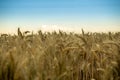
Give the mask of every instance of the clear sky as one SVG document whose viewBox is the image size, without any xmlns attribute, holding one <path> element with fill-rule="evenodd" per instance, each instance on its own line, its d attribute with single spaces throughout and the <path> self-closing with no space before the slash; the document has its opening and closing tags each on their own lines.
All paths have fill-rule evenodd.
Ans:
<svg viewBox="0 0 120 80">
<path fill-rule="evenodd" d="M 30 30 L 29 29 L 33 30 L 38 29 L 51 30 L 55 28 L 56 29 L 58 28 L 68 30 L 78 31 L 82 28 L 86 29 L 84 30 L 95 31 L 120 31 L 120 0 L 0 0 L 0 32 L 4 32 L 8 31 L 9 32 L 14 32 L 18 26 L 19 27 Z"/>
</svg>

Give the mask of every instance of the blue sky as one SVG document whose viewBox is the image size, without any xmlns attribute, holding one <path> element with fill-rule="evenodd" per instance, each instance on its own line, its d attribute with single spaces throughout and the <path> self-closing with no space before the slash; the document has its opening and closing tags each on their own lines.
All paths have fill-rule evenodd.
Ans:
<svg viewBox="0 0 120 80">
<path fill-rule="evenodd" d="M 97 28 L 102 30 L 103 28 L 108 29 L 115 30 L 113 29 L 120 30 L 120 0 L 0 0 L 0 24 L 1 32 L 4 31 L 18 27 L 18 26 L 22 27 L 23 26 L 27 26 L 24 28 L 28 29 L 27 28 L 35 29 L 33 28 L 39 28 L 39 26 L 43 25 L 47 25 L 48 28 L 48 24 L 49 25 L 68 25 L 65 27 L 69 28 L 69 25 L 77 26 L 79 28 L 85 27 L 86 29 L 91 30 L 97 29 Z M 65 26 L 61 26 L 63 27 Z M 51 26 L 49 27 L 50 28 Z"/>
</svg>

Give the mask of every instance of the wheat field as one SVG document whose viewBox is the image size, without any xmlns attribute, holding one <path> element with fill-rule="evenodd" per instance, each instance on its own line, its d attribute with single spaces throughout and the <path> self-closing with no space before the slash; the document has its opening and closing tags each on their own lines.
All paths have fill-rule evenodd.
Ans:
<svg viewBox="0 0 120 80">
<path fill-rule="evenodd" d="M 85 32 L 82 28 L 81 33 L 82 34 L 77 34 L 72 32 L 68 33 L 62 31 L 56 32 L 42 32 L 40 29 L 37 34 L 29 31 L 21 31 L 18 27 L 17 35 L 4 34 L 0 34 L 0 80 L 120 80 L 120 32 L 96 33 L 89 32 Z"/>
</svg>

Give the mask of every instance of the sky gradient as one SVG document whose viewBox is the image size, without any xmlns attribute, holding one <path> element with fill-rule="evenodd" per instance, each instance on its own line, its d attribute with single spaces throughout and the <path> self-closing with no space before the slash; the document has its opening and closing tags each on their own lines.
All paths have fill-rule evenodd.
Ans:
<svg viewBox="0 0 120 80">
<path fill-rule="evenodd" d="M 20 27 L 23 29 L 30 30 L 28 29 L 34 30 L 41 29 L 48 30 L 52 30 L 60 28 L 61 29 L 75 31 L 79 32 L 80 29 L 83 28 L 87 31 L 120 31 L 120 0 L 0 0 L 0 32 L 13 32 L 18 28 L 16 27 Z"/>
</svg>

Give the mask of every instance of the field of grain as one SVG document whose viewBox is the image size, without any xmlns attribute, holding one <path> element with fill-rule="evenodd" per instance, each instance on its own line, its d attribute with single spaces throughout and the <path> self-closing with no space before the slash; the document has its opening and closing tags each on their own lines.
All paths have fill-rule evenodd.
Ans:
<svg viewBox="0 0 120 80">
<path fill-rule="evenodd" d="M 114 33 L 110 32 L 106 33 L 97 33 L 85 32 L 81 29 L 82 34 L 68 33 L 62 31 L 56 32 L 47 32 L 43 33 L 41 30 L 36 33 L 31 32 L 27 31 L 21 31 L 18 27 L 18 35 L 0 34 L 0 80 L 120 80 L 120 32 L 116 32 Z"/>
</svg>

